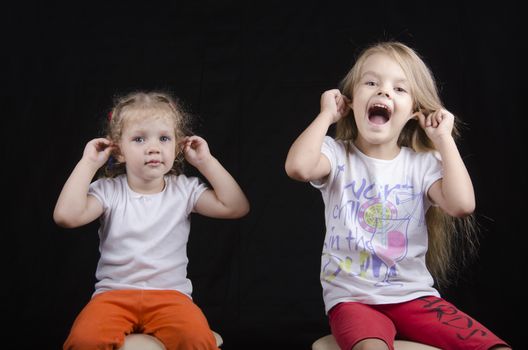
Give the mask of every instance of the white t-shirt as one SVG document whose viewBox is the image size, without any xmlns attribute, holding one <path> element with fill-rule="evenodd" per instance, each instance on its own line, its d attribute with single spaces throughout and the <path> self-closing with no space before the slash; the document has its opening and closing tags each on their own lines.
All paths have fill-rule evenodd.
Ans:
<svg viewBox="0 0 528 350">
<path fill-rule="evenodd" d="M 431 204 L 427 196 L 428 190 L 433 183 L 442 177 L 441 163 L 432 152 L 416 152 L 405 146 L 393 160 L 382 160 L 368 157 L 352 145 L 351 153 L 347 154 L 343 143 L 326 135 L 321 151 L 331 162 L 331 171 L 327 178 L 311 183 L 321 191 L 325 206 L 326 232 L 322 255 L 321 270 L 321 280 L 326 313 L 339 302 L 354 301 L 369 304 L 398 303 L 426 295 L 440 295 L 433 287 L 433 279 L 425 264 L 428 241 L 425 213 Z"/>
<path fill-rule="evenodd" d="M 105 178 L 94 181 L 89 187 L 89 195 L 93 195 L 102 203 L 104 211 L 100 218 L 99 239 L 100 258 L 97 266 L 96 275 L 97 281 L 94 294 L 110 290 L 137 289 L 152 289 L 177 290 L 191 297 L 192 289 L 191 281 L 187 277 L 187 265 L 188 261 L 186 247 L 190 230 L 190 215 L 198 198 L 207 188 L 197 177 L 175 176 L 165 176 L 165 188 L 158 194 L 139 194 L 129 188 L 125 174 L 114 178 Z"/>
</svg>

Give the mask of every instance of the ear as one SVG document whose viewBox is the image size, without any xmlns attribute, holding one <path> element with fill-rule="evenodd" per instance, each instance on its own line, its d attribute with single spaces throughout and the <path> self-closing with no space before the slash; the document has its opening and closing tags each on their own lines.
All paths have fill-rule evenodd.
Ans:
<svg viewBox="0 0 528 350">
<path fill-rule="evenodd" d="M 118 163 L 124 163 L 125 161 L 125 159 L 120 150 L 119 146 L 117 144 L 114 146 L 114 150 L 112 152 L 112 156 L 116 159 Z"/>
<path fill-rule="evenodd" d="M 351 109 L 352 109 L 352 107 L 353 103 L 352 98 L 350 98 L 347 96 L 343 95 L 346 105 Z"/>
<path fill-rule="evenodd" d="M 419 108 L 416 108 L 412 114 L 411 113 L 411 117 L 410 119 L 420 120 L 419 119 L 419 118 L 422 114 L 423 116 L 423 110 Z"/>
</svg>

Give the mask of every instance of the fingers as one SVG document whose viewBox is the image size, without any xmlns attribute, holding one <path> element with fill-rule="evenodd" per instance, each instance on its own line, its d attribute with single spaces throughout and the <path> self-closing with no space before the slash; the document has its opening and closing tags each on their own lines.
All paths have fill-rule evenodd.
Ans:
<svg viewBox="0 0 528 350">
<path fill-rule="evenodd" d="M 418 120 L 420 126 L 424 129 L 426 128 L 427 124 L 427 118 L 422 111 L 423 110 L 416 111 L 418 112 L 413 113 L 412 118 L 414 118 Z"/>
<path fill-rule="evenodd" d="M 331 90 L 332 93 L 335 101 L 335 105 L 338 115 L 339 119 L 349 113 L 348 112 L 350 108 L 351 100 L 346 96 L 341 93 L 338 89 Z"/>
<path fill-rule="evenodd" d="M 114 150 L 118 149 L 117 145 L 110 143 L 103 151 L 107 156 L 111 156 L 110 155 Z"/>
<path fill-rule="evenodd" d="M 347 106 L 350 106 L 352 102 L 352 100 L 346 96 L 345 95 L 341 95 L 342 98 L 344 102 Z"/>
<path fill-rule="evenodd" d="M 109 155 L 111 151 L 118 147 L 113 142 L 108 139 L 104 138 L 97 138 L 88 142 L 85 148 L 85 152 L 90 152 L 101 153 Z"/>
<path fill-rule="evenodd" d="M 340 93 L 336 97 L 336 103 L 338 112 L 343 115 L 349 108 L 350 100 L 345 96 Z"/>
<path fill-rule="evenodd" d="M 429 128 L 427 127 L 437 128 L 445 119 L 450 117 L 454 118 L 451 113 L 450 113 L 444 109 L 440 109 L 430 113 L 426 116 L 421 110 L 414 113 L 413 117 L 417 118 L 422 128 Z"/>
<path fill-rule="evenodd" d="M 335 100 L 337 104 L 347 104 L 347 105 L 351 102 L 349 98 L 341 93 L 341 91 L 337 89 L 333 89 L 325 92 L 325 94 L 330 94 Z"/>
<path fill-rule="evenodd" d="M 430 125 L 435 128 L 437 128 L 439 124 L 443 121 L 444 117 L 444 113 L 443 110 L 438 110 L 436 111 L 430 115 Z"/>
<path fill-rule="evenodd" d="M 335 100 L 336 103 L 341 103 L 339 102 L 344 101 L 344 103 L 347 103 L 348 99 L 347 97 L 343 95 L 339 89 L 330 89 L 332 90 L 327 90 L 322 94 L 321 99 L 323 100 L 327 99 L 331 99 Z"/>
<path fill-rule="evenodd" d="M 186 153 L 187 152 L 192 149 L 193 150 L 197 150 L 204 147 L 207 148 L 207 142 L 202 137 L 195 135 L 191 135 L 193 136 L 187 136 L 182 139 L 179 143 L 180 146 L 182 151 Z"/>
<path fill-rule="evenodd" d="M 328 94 L 333 96 L 336 97 L 341 95 L 341 93 L 339 89 L 331 89 L 326 91 L 322 94 Z"/>
<path fill-rule="evenodd" d="M 108 149 L 109 148 L 114 148 L 115 146 L 111 140 L 104 138 L 97 138 L 90 141 L 89 144 L 93 145 L 98 152 L 104 151 Z"/>
<path fill-rule="evenodd" d="M 109 139 L 103 138 L 96 138 L 88 142 L 83 153 L 83 158 L 87 159 L 95 163 L 98 167 L 102 165 L 110 156 L 113 151 L 119 147 Z"/>
<path fill-rule="evenodd" d="M 194 135 L 190 136 L 185 136 L 179 143 L 182 148 L 190 147 L 192 144 L 198 142 L 199 139 L 201 139 L 197 136 Z"/>
<path fill-rule="evenodd" d="M 346 105 L 348 101 L 347 97 L 343 95 L 339 92 L 338 94 L 334 95 L 335 99 L 336 102 L 338 106 L 343 104 Z"/>
</svg>

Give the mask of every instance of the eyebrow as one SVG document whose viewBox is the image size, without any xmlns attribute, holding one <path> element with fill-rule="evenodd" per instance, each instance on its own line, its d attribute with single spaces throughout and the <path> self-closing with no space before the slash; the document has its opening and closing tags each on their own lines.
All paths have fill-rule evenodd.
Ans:
<svg viewBox="0 0 528 350">
<path fill-rule="evenodd" d="M 365 71 L 361 76 L 361 78 L 363 78 L 368 75 L 372 75 L 378 78 L 381 76 L 377 73 L 373 71 Z M 395 80 L 396 83 L 408 83 L 408 79 L 404 78 L 399 79 Z"/>
<path fill-rule="evenodd" d="M 148 127 L 140 127 L 132 126 L 127 128 L 129 130 L 133 130 L 137 132 L 148 132 L 152 131 L 152 129 Z M 158 131 L 164 132 L 173 130 L 172 128 L 168 127 L 166 128 L 159 128 L 155 130 Z"/>
</svg>

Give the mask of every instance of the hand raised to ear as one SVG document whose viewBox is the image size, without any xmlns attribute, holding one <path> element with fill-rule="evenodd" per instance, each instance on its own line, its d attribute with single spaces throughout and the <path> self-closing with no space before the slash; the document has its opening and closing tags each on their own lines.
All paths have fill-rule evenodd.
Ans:
<svg viewBox="0 0 528 350">
<path fill-rule="evenodd" d="M 185 159 L 192 165 L 196 167 L 198 165 L 202 162 L 208 160 L 211 156 L 211 154 L 207 142 L 201 137 L 194 135 L 185 137 L 180 143 L 184 154 Z"/>
<path fill-rule="evenodd" d="M 321 96 L 320 104 L 321 106 L 321 113 L 329 113 L 332 117 L 333 124 L 348 114 L 350 107 L 349 108 L 350 100 L 346 96 L 342 95 L 338 89 L 332 89 L 324 92 Z"/>
<path fill-rule="evenodd" d="M 83 154 L 83 158 L 87 160 L 93 164 L 98 168 L 104 165 L 108 159 L 111 153 L 116 147 L 109 139 L 103 138 L 97 138 L 93 139 L 86 144 Z"/>
<path fill-rule="evenodd" d="M 452 132 L 454 124 L 454 115 L 445 109 L 440 109 L 430 113 L 426 116 L 422 111 L 415 112 L 414 114 L 418 119 L 420 125 L 424 130 L 429 138 L 434 142 L 440 138 L 447 136 L 452 137 Z"/>
</svg>

